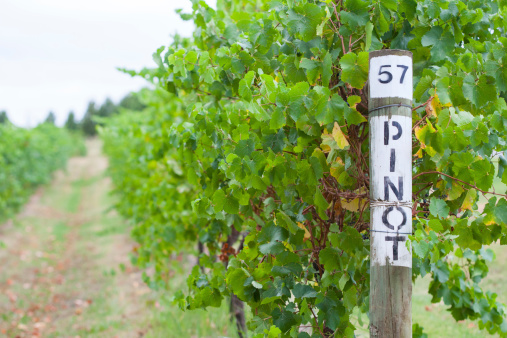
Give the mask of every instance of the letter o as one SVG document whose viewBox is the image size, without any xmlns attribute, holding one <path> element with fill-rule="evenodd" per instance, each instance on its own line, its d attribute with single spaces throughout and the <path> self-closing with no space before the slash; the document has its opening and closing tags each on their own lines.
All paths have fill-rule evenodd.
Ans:
<svg viewBox="0 0 507 338">
<path fill-rule="evenodd" d="M 384 212 L 382 216 L 382 221 L 385 226 L 392 230 L 395 230 L 394 226 L 390 224 L 387 218 L 389 213 L 394 210 L 394 207 L 393 206 L 389 206 Z M 405 211 L 400 207 L 396 206 L 396 209 L 402 214 L 403 218 L 403 219 L 400 225 L 397 226 L 398 230 L 406 224 L 407 218 Z"/>
</svg>

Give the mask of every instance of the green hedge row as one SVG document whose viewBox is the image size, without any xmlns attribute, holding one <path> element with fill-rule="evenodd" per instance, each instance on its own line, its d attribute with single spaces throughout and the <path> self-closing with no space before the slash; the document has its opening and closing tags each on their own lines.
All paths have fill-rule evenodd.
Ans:
<svg viewBox="0 0 507 338">
<path fill-rule="evenodd" d="M 21 207 L 36 187 L 49 181 L 54 171 L 58 169 L 64 168 L 69 157 L 75 154 L 84 152 L 84 142 L 81 136 L 50 124 L 44 124 L 32 129 L 19 128 L 10 124 L 2 124 L 0 128 L 0 220 L 7 218 Z"/>
</svg>

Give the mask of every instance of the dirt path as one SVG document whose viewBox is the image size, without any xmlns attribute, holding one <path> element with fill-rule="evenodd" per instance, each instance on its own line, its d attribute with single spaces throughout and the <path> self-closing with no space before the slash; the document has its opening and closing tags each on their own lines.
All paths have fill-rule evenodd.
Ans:
<svg viewBox="0 0 507 338">
<path fill-rule="evenodd" d="M 128 253 L 135 247 L 129 236 L 128 226 L 110 209 L 112 201 L 109 195 L 110 183 L 105 174 L 108 162 L 100 153 L 100 142 L 91 139 L 88 143 L 88 156 L 70 159 L 66 173 L 61 172 L 57 174 L 52 184 L 39 190 L 16 218 L 0 226 L 0 336 L 13 337 L 115 337 L 142 337 L 149 329 L 148 307 L 157 305 L 150 291 L 142 282 L 141 273 L 130 265 Z"/>
</svg>

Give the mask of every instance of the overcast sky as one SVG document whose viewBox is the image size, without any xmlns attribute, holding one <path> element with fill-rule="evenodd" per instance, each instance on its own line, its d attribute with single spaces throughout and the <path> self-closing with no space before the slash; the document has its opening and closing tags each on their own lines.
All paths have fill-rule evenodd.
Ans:
<svg viewBox="0 0 507 338">
<path fill-rule="evenodd" d="M 186 13 L 191 11 L 190 0 L 92 0 L 80 1 L 58 0 L 0 0 L 0 110 L 6 110 L 11 121 L 20 126 L 34 126 L 45 118 L 50 110 L 56 114 L 58 124 L 63 124 L 69 111 L 73 110 L 78 118 L 82 117 L 90 99 L 101 104 L 108 96 L 116 102 L 129 92 L 144 86 L 145 81 L 117 72 L 116 67 L 135 69 L 154 65 L 151 55 L 160 46 L 169 44 L 175 32 L 190 37 L 194 23 L 182 21 L 174 10 L 182 7 Z"/>
</svg>

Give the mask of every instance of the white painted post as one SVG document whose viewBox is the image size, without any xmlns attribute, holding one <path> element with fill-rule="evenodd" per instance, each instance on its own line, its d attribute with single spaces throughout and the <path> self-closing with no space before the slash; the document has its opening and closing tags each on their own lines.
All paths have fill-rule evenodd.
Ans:
<svg viewBox="0 0 507 338">
<path fill-rule="evenodd" d="M 412 52 L 397 50 L 381 50 L 370 53 L 369 84 L 370 169 L 370 279 L 370 337 L 412 337 L 411 306 L 411 294 L 412 282 L 411 277 L 412 255 L 406 246 L 408 235 L 412 233 L 412 117 L 413 73 Z"/>
</svg>

